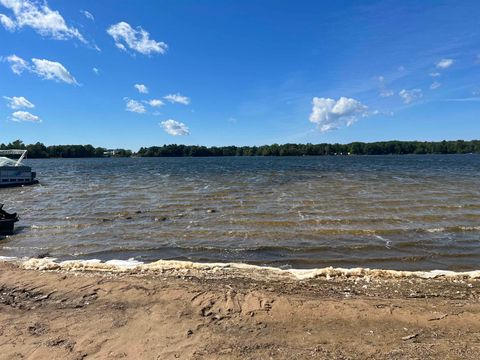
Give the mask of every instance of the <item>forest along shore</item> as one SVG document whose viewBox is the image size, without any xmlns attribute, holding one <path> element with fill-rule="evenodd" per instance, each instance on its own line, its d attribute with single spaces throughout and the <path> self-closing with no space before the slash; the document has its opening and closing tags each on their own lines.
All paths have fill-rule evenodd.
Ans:
<svg viewBox="0 0 480 360">
<path fill-rule="evenodd" d="M 330 359 L 410 359 L 414 358 L 477 359 L 480 348 L 480 279 L 454 278 L 423 279 L 414 277 L 394 278 L 348 276 L 322 277 L 304 280 L 282 277 L 250 276 L 244 271 L 171 270 L 140 272 L 133 270 L 122 273 L 24 270 L 17 263 L 0 263 L 0 359 L 86 359 L 91 358 L 114 359 Z"/>
</svg>

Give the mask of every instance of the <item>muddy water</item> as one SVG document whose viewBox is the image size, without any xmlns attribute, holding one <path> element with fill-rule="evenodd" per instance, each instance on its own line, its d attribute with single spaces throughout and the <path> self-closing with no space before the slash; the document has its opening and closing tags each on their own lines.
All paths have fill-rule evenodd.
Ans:
<svg viewBox="0 0 480 360">
<path fill-rule="evenodd" d="M 159 259 L 181 259 L 197 261 L 236 261 L 285 267 L 308 268 L 331 266 L 354 266 L 399 269 L 446 269 L 459 270 L 478 269 L 480 262 L 480 155 L 413 155 L 407 156 L 189 158 L 71 159 L 26 160 L 38 174 L 41 185 L 21 188 L 0 189 L 0 198 L 8 210 L 17 211 L 21 217 L 16 234 L 0 240 L 0 256 L 52 256 L 64 259 L 135 259 L 141 261 L 151 261 Z"/>
</svg>

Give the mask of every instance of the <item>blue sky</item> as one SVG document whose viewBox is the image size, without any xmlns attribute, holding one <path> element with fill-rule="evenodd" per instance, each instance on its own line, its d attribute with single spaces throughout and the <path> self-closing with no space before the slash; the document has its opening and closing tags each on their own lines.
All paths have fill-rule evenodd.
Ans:
<svg viewBox="0 0 480 360">
<path fill-rule="evenodd" d="M 293 142 L 346 142 L 357 141 L 471 139 L 480 137 L 480 1 L 227 1 L 164 1 L 72 0 L 66 1 L 0 0 L 0 143 L 20 138 L 29 143 L 39 141 L 49 144 L 90 143 L 96 146 L 132 148 L 169 143 L 212 145 L 253 145 Z"/>
</svg>

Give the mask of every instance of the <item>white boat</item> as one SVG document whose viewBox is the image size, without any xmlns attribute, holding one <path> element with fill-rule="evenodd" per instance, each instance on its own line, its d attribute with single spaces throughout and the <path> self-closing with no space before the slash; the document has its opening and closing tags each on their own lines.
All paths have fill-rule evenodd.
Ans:
<svg viewBox="0 0 480 360">
<path fill-rule="evenodd" d="M 17 150 L 14 149 L 10 150 L 0 150 L 0 187 L 7 187 L 27 185 L 37 184 L 39 180 L 36 180 L 36 173 L 32 171 L 31 167 L 24 165 L 22 162 L 26 155 L 27 150 Z M 19 156 L 20 157 L 16 160 L 1 155 Z"/>
</svg>

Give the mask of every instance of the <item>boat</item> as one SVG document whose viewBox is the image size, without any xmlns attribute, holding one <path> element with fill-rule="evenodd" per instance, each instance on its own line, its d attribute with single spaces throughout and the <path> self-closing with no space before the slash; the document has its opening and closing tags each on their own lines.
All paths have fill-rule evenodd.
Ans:
<svg viewBox="0 0 480 360">
<path fill-rule="evenodd" d="M 13 233 L 14 229 L 14 225 L 19 219 L 16 213 L 11 214 L 3 210 L 3 204 L 0 204 L 0 234 L 4 235 L 8 235 Z"/>
<path fill-rule="evenodd" d="M 32 171 L 31 167 L 24 165 L 22 162 L 26 155 L 27 150 L 22 150 L 13 149 L 9 150 L 0 150 L 0 187 L 7 187 L 29 185 L 37 184 L 39 180 L 36 180 L 36 172 Z M 1 155 L 19 156 L 20 157 L 16 160 Z"/>
</svg>

